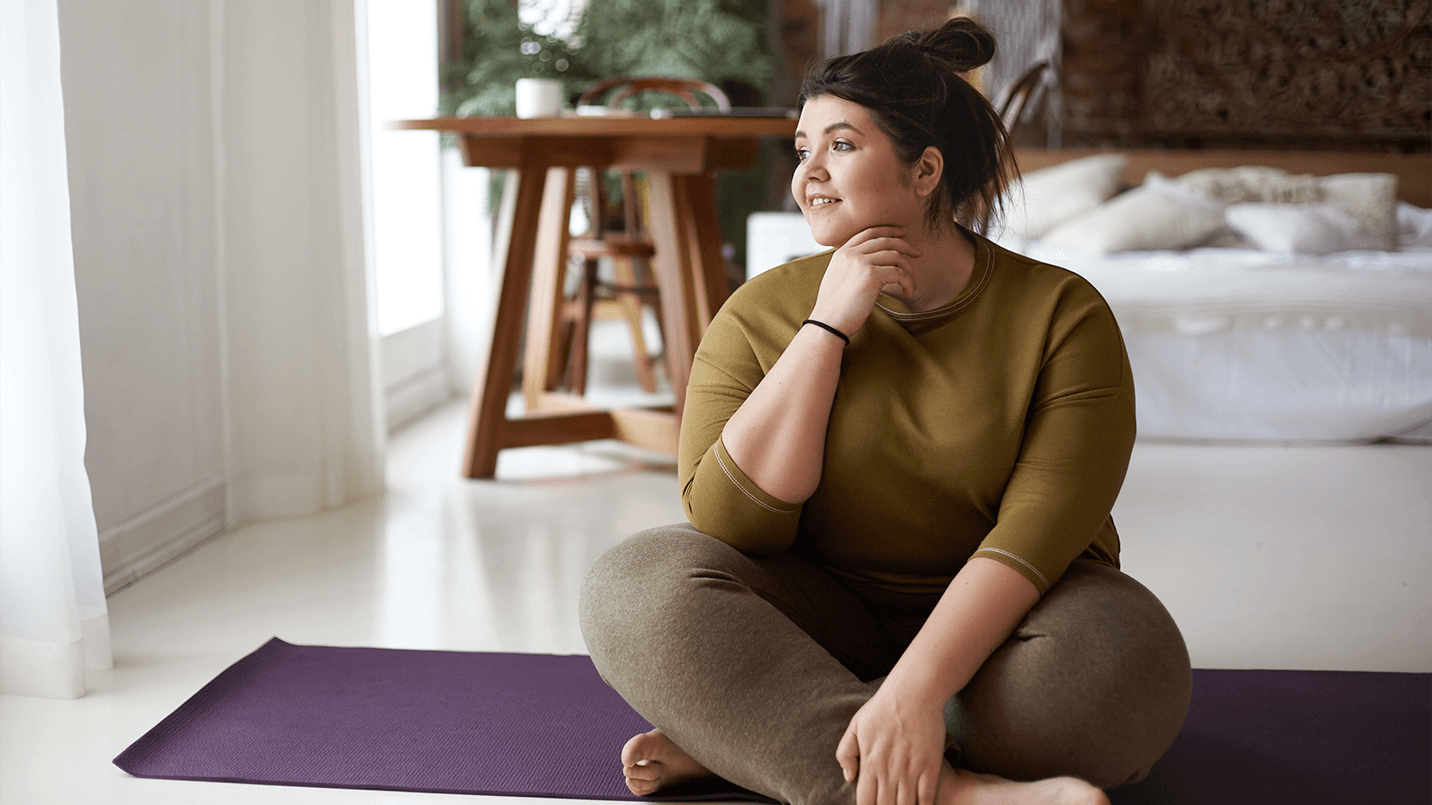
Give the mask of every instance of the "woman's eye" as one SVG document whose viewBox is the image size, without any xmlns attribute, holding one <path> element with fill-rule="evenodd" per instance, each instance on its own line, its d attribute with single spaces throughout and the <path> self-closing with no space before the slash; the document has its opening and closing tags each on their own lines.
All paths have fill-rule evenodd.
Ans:
<svg viewBox="0 0 1432 805">
<path fill-rule="evenodd" d="M 795 151 L 798 161 L 803 162 L 809 157 L 810 149 L 803 147 L 799 147 L 795 149 Z"/>
<path fill-rule="evenodd" d="M 842 151 L 853 150 L 853 144 L 843 141 L 837 141 L 832 145 L 833 150 Z"/>
</svg>

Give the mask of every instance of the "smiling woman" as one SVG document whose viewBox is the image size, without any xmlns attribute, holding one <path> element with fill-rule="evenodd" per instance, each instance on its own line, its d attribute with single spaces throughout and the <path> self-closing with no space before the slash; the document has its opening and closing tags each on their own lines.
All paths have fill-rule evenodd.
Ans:
<svg viewBox="0 0 1432 805">
<path fill-rule="evenodd" d="M 892 142 L 864 106 L 833 96 L 819 96 L 804 105 L 795 144 L 800 165 L 793 174 L 792 191 L 818 243 L 840 249 L 833 261 L 838 266 L 859 253 L 879 273 L 880 285 L 867 288 L 903 297 L 913 310 L 932 309 L 954 297 L 968 280 L 974 254 L 968 241 L 942 226 L 925 231 L 922 222 L 940 190 L 944 155 L 930 145 L 909 165 L 897 155 Z M 830 324 L 843 334 L 858 331 L 871 307 L 863 301 L 849 310 L 816 310 L 816 320 Z M 827 274 L 832 283 L 860 277 L 845 277 L 838 269 Z M 922 258 L 928 250 L 932 259 L 921 263 L 908 263 L 901 258 Z M 919 271 L 917 265 L 939 266 L 939 271 Z"/>
<path fill-rule="evenodd" d="M 866 110 L 903 165 L 912 165 L 933 147 L 946 162 L 938 192 L 931 196 L 925 212 L 925 224 L 932 229 L 950 229 L 956 222 L 969 228 L 974 222 L 997 211 L 1000 201 L 1016 170 L 1007 134 L 998 114 L 982 94 L 959 76 L 986 64 L 994 56 L 994 41 L 981 28 L 950 24 L 934 31 L 904 33 L 870 54 L 881 51 L 878 79 L 858 73 L 871 67 L 864 53 L 834 58 L 802 84 L 801 103 L 826 98 L 842 100 Z"/>
<path fill-rule="evenodd" d="M 642 795 L 711 772 L 783 802 L 923 805 L 979 802 L 1108 803 L 1100 789 L 1139 780 L 1174 740 L 1188 706 L 1191 672 L 1180 632 L 1155 597 L 1117 569 L 1120 542 L 1109 514 L 1124 477 L 1134 436 L 1133 385 L 1117 324 L 1101 296 L 1077 275 L 1006 251 L 968 228 L 993 207 L 1013 169 L 1005 131 L 990 106 L 958 75 L 990 59 L 995 43 L 972 21 L 956 18 L 935 32 L 903 34 L 874 49 L 825 62 L 803 84 L 792 191 L 824 253 L 776 267 L 738 288 L 711 323 L 693 364 L 682 422 L 678 477 L 689 524 L 650 529 L 603 555 L 587 578 L 582 605 L 583 634 L 599 671 L 657 730 L 631 738 L 621 754 L 629 789 Z"/>
<path fill-rule="evenodd" d="M 794 141 L 800 165 L 792 177 L 792 194 L 808 221 L 815 239 L 824 246 L 839 247 L 872 223 L 906 227 L 919 224 L 932 187 L 929 179 L 935 174 L 929 165 L 911 166 L 898 158 L 889 138 L 878 128 L 869 111 L 858 104 L 832 96 L 820 96 L 805 105 Z M 933 160 L 942 158 L 937 150 L 931 148 Z"/>
</svg>

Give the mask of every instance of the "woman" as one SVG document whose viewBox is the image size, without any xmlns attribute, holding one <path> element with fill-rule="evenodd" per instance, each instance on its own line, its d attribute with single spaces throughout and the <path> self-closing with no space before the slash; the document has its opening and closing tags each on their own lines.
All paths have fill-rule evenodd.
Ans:
<svg viewBox="0 0 1432 805">
<path fill-rule="evenodd" d="M 979 802 L 1107 802 L 1101 789 L 1140 779 L 1172 742 L 1186 713 L 1191 679 L 1186 648 L 1166 611 L 1149 592 L 1117 570 L 1119 543 L 1110 516 L 1134 439 L 1133 383 L 1117 326 L 1104 300 L 1077 275 L 1009 253 L 966 228 L 1001 197 L 1014 166 L 1003 128 L 987 102 L 957 75 L 989 61 L 995 43 L 971 21 L 956 18 L 934 32 L 904 34 L 871 51 L 829 60 L 803 83 L 792 192 L 826 253 L 775 268 L 737 290 L 712 323 L 695 358 L 682 425 L 679 475 L 690 524 L 647 530 L 606 553 L 589 574 L 581 600 L 584 637 L 603 677 L 658 729 L 632 738 L 621 753 L 627 784 L 638 795 L 712 772 L 782 802 L 880 805 Z"/>
</svg>

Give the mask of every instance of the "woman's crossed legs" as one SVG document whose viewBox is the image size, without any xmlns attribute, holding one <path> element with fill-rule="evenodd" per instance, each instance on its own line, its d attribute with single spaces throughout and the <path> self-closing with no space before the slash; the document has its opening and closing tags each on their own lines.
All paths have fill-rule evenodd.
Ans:
<svg viewBox="0 0 1432 805">
<path fill-rule="evenodd" d="M 629 785 L 638 794 L 709 772 L 787 803 L 854 803 L 856 787 L 844 781 L 834 750 L 850 719 L 876 687 L 867 681 L 889 670 L 913 634 L 908 624 L 881 615 L 823 569 L 792 555 L 751 558 L 683 524 L 644 531 L 603 555 L 589 575 L 582 594 L 582 629 L 601 675 L 657 730 L 634 738 L 621 750 Z M 1150 592 L 1113 568 L 1078 560 L 947 709 L 954 765 L 943 770 L 939 802 L 1103 802 L 1102 793 L 1064 774 L 1107 788 L 1140 778 L 1172 742 L 1186 712 L 1190 680 L 1187 654 L 1174 623 Z M 1043 780 L 1030 787 L 1009 780 Z"/>
</svg>

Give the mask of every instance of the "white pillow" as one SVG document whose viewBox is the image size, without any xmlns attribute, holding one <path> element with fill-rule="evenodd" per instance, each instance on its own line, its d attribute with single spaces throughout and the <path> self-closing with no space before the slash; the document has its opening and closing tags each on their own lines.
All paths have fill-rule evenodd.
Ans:
<svg viewBox="0 0 1432 805">
<path fill-rule="evenodd" d="M 1346 212 L 1380 240 L 1377 249 L 1395 250 L 1398 244 L 1397 207 L 1398 179 L 1393 173 L 1353 173 L 1319 177 L 1308 174 L 1292 175 L 1280 169 L 1261 166 L 1243 166 L 1235 168 L 1218 168 L 1202 169 L 1183 174 L 1173 181 L 1207 198 L 1228 203 L 1245 203 L 1254 202 L 1304 204 L 1322 203 Z"/>
<path fill-rule="evenodd" d="M 1230 228 L 1265 251 L 1322 255 L 1341 251 L 1382 249 L 1383 240 L 1370 232 L 1348 213 L 1327 204 L 1295 204 L 1250 203 L 1229 205 L 1225 214 Z"/>
<path fill-rule="evenodd" d="M 1395 174 L 1381 173 L 1349 173 L 1318 178 L 1322 203 L 1347 213 L 1378 239 L 1377 249 L 1394 250 L 1398 248 L 1397 201 L 1398 179 Z"/>
<path fill-rule="evenodd" d="M 1232 168 L 1209 168 L 1195 170 L 1181 175 L 1172 181 L 1206 198 L 1227 204 L 1256 202 L 1273 203 L 1314 203 L 1322 199 L 1317 178 L 1309 174 L 1292 175 L 1281 169 L 1262 166 L 1243 166 Z"/>
<path fill-rule="evenodd" d="M 1006 194 L 1002 226 L 997 229 L 997 239 L 1033 240 L 1060 222 L 1096 206 L 1113 196 L 1118 189 L 1128 160 L 1122 154 L 1100 154 L 1066 162 L 1027 174 Z"/>
<path fill-rule="evenodd" d="M 1067 220 L 1045 233 L 1040 242 L 1050 245 L 1096 253 L 1184 249 L 1197 244 L 1224 230 L 1223 205 L 1176 186 L 1157 172 L 1150 172 L 1144 184 L 1120 195 L 1091 210 Z"/>
<path fill-rule="evenodd" d="M 1423 208 L 1401 201 L 1397 208 L 1397 217 L 1399 228 L 1399 245 L 1401 249 L 1424 248 L 1432 248 L 1432 209 Z"/>
</svg>

